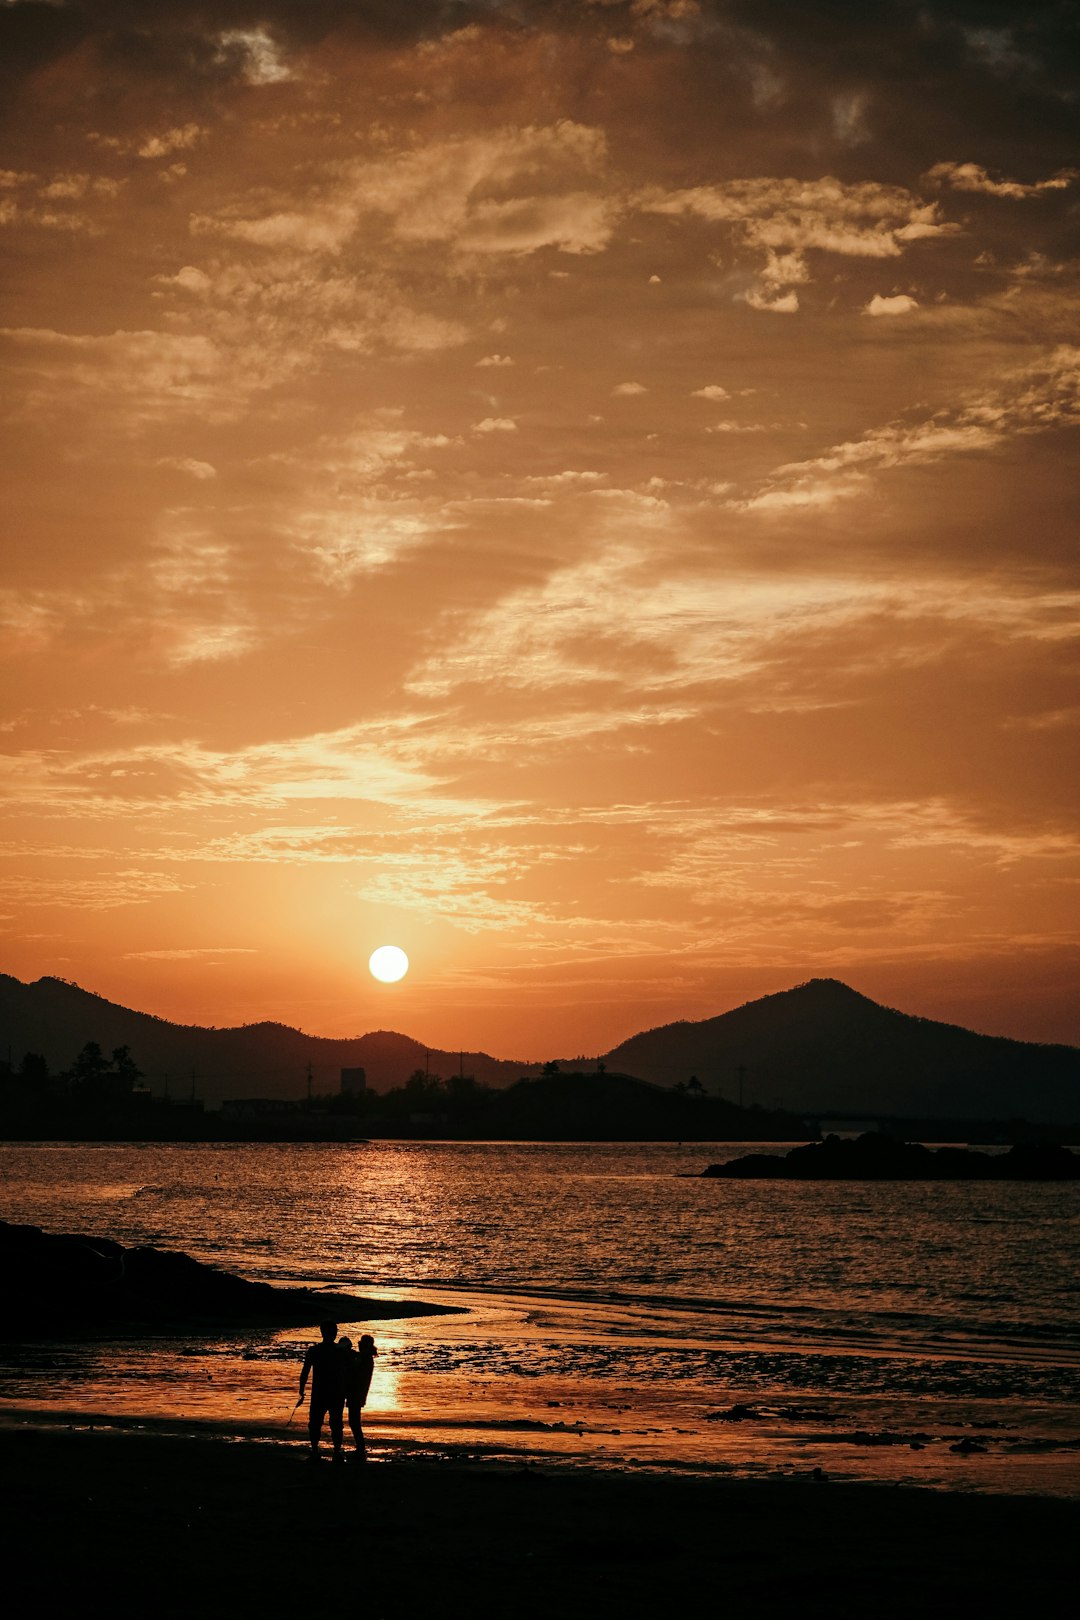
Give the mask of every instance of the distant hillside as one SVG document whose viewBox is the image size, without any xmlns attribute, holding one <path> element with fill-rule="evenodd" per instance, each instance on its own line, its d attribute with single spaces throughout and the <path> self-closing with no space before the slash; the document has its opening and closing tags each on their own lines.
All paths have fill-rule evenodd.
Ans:
<svg viewBox="0 0 1080 1620">
<path fill-rule="evenodd" d="M 741 1101 L 806 1116 L 903 1117 L 927 1119 L 1025 1119 L 1071 1123 L 1080 1119 L 1080 1049 L 995 1038 L 885 1008 L 835 980 L 816 980 L 703 1021 L 676 1023 L 638 1034 L 606 1054 L 606 1068 L 668 1087 L 696 1076 L 709 1093 L 739 1102 L 739 1067 L 744 1068 Z M 309 1062 L 315 1094 L 337 1092 L 342 1067 L 364 1067 L 370 1088 L 383 1093 L 425 1066 L 425 1047 L 405 1035 L 380 1030 L 347 1040 L 324 1039 L 272 1022 L 221 1030 L 178 1025 L 113 1004 L 66 981 L 47 977 L 30 984 L 0 974 L 0 1051 L 9 1046 L 16 1065 L 25 1051 L 42 1052 L 54 1072 L 65 1069 L 88 1040 L 108 1051 L 127 1044 L 155 1094 L 181 1099 L 191 1092 L 213 1104 L 225 1098 L 263 1097 L 300 1098 L 304 1093 Z M 504 1088 L 539 1067 L 467 1051 L 460 1060 L 465 1072 L 484 1084 Z M 430 1072 L 446 1077 L 458 1072 L 459 1053 L 429 1051 Z"/>
<path fill-rule="evenodd" d="M 708 1020 L 670 1024 L 632 1037 L 606 1056 L 609 1065 L 661 1084 L 671 1084 L 695 1074 L 708 1090 L 738 1101 L 739 1066 L 743 1066 L 743 1102 L 785 1108 L 800 1114 L 873 1117 L 883 1115 L 927 1118 L 1014 1118 L 1069 1122 L 1080 1120 L 1080 1049 L 992 1037 L 885 1008 L 836 980 L 818 979 L 784 992 L 762 998 Z"/>
<path fill-rule="evenodd" d="M 667 1141 L 799 1140 L 805 1133 L 804 1123 L 793 1115 L 745 1113 L 730 1103 L 695 1091 L 661 1087 L 626 1074 L 569 1072 L 524 1079 L 496 1093 L 489 1093 L 477 1123 L 486 1137 L 500 1139 L 580 1141 L 624 1140 Z"/>
<path fill-rule="evenodd" d="M 402 1084 L 428 1060 L 432 1074 L 457 1074 L 460 1060 L 466 1073 L 489 1085 L 505 1086 L 531 1070 L 528 1065 L 495 1059 L 483 1053 L 427 1051 L 421 1043 L 398 1033 L 379 1031 L 341 1040 L 316 1037 L 283 1025 L 266 1022 L 226 1030 L 180 1025 L 119 1006 L 65 981 L 47 976 L 27 985 L 9 975 L 0 975 L 0 1051 L 10 1048 L 15 1066 L 27 1050 L 44 1054 L 53 1073 L 66 1069 L 87 1041 L 95 1041 L 107 1052 L 126 1044 L 156 1095 L 168 1088 L 173 1099 L 186 1098 L 191 1092 L 214 1105 L 225 1098 L 265 1097 L 298 1098 L 305 1094 L 307 1064 L 311 1064 L 314 1093 L 338 1092 L 342 1067 L 364 1067 L 369 1087 L 380 1092 Z"/>
</svg>

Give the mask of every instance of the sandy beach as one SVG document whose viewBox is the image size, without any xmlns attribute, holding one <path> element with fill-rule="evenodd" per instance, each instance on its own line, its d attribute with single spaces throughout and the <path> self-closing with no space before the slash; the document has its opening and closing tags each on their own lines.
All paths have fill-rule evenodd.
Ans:
<svg viewBox="0 0 1080 1620">
<path fill-rule="evenodd" d="M 309 1465 L 303 1440 L 284 1446 L 203 1436 L 24 1426 L 0 1431 L 5 1584 L 15 1603 L 166 1615 L 361 1612 L 372 1619 L 425 1614 L 520 1615 L 646 1614 L 664 1606 L 714 1606 L 729 1616 L 972 1615 L 1032 1613 L 1044 1619 L 1073 1612 L 1073 1549 L 1080 1529 L 1080 1504 L 1029 1497 L 980 1497 L 818 1481 L 808 1472 L 773 1480 L 747 1481 L 413 1461 Z"/>
</svg>

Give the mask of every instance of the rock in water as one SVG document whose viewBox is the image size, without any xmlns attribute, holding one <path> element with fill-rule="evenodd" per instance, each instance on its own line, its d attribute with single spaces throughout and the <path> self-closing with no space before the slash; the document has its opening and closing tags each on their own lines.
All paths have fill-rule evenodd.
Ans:
<svg viewBox="0 0 1080 1620">
<path fill-rule="evenodd" d="M 866 1133 L 852 1140 L 830 1135 L 823 1141 L 791 1149 L 786 1155 L 750 1154 L 722 1164 L 709 1165 L 701 1174 L 705 1177 L 752 1179 L 891 1180 L 1080 1180 L 1080 1156 L 1060 1146 L 1020 1145 L 999 1156 L 946 1146 L 933 1151 L 922 1144 L 902 1142 L 879 1133 Z"/>
</svg>

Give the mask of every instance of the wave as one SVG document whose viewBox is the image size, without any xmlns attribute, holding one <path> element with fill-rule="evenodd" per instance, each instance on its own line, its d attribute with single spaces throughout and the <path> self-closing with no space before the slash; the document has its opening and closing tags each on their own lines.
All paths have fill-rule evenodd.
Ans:
<svg viewBox="0 0 1080 1620">
<path fill-rule="evenodd" d="M 461 1297 L 470 1296 L 487 1305 L 502 1299 L 520 1304 L 580 1307 L 583 1313 L 628 1313 L 645 1332 L 651 1324 L 656 1332 L 684 1329 L 694 1318 L 736 1326 L 749 1336 L 782 1332 L 809 1339 L 842 1337 L 845 1342 L 869 1346 L 896 1339 L 909 1351 L 911 1337 L 926 1338 L 928 1353 L 945 1353 L 950 1340 L 962 1347 L 972 1345 L 1033 1348 L 1044 1344 L 1057 1358 L 1071 1350 L 1080 1358 L 1080 1329 L 1075 1321 L 1053 1318 L 982 1321 L 959 1312 L 935 1313 L 925 1311 L 821 1306 L 809 1303 L 748 1301 L 740 1298 L 605 1289 L 502 1286 L 468 1280 L 400 1277 L 379 1280 L 378 1288 Z M 981 1302 L 1000 1306 L 1015 1303 L 1009 1294 L 983 1295 Z M 339 1276 L 326 1286 L 365 1286 Z"/>
</svg>

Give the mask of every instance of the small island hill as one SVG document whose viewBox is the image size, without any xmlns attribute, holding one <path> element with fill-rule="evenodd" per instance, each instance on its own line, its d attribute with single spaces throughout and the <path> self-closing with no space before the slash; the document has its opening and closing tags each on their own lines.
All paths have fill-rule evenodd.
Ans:
<svg viewBox="0 0 1080 1620">
<path fill-rule="evenodd" d="M 823 1141 L 794 1148 L 785 1154 L 750 1154 L 722 1163 L 710 1164 L 700 1175 L 712 1178 L 810 1180 L 897 1181 L 980 1180 L 989 1181 L 1066 1181 L 1080 1179 L 1080 1155 L 1058 1145 L 1020 1144 L 1001 1154 L 989 1154 L 956 1147 L 927 1148 L 924 1144 L 898 1141 L 882 1133 L 866 1133 L 852 1140 L 830 1135 Z"/>
</svg>

